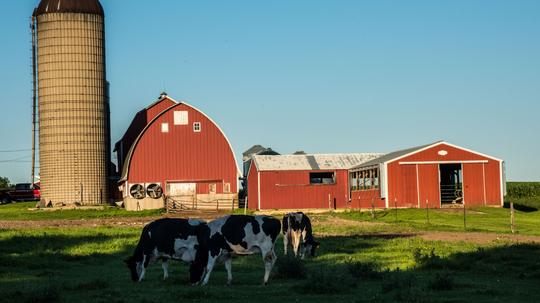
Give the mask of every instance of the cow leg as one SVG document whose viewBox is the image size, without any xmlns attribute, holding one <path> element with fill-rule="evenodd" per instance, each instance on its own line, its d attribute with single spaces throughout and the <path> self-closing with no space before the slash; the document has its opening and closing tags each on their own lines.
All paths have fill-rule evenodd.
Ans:
<svg viewBox="0 0 540 303">
<path fill-rule="evenodd" d="M 228 277 L 227 281 L 227 285 L 232 285 L 232 278 L 233 280 L 232 273 L 232 257 L 233 256 L 229 255 L 225 258 L 224 263 L 225 267 L 227 271 L 227 275 Z"/>
<path fill-rule="evenodd" d="M 207 285 L 208 282 L 212 271 L 217 259 L 220 256 L 214 257 L 211 254 L 211 252 L 209 252 L 209 256 L 206 269 L 203 280 L 202 285 Z"/>
<path fill-rule="evenodd" d="M 265 254 L 263 254 L 263 258 L 265 265 L 265 271 L 263 283 L 265 285 L 267 285 L 271 271 L 277 259 L 277 257 L 275 253 L 273 248 Z"/>
<path fill-rule="evenodd" d="M 295 257 L 298 257 L 300 245 L 300 240 L 297 234 L 293 234 L 292 242 L 293 250 Z"/>
<path fill-rule="evenodd" d="M 144 279 L 146 268 L 149 264 L 150 258 L 146 256 L 148 255 L 143 255 L 143 260 L 139 266 L 141 267 L 141 270 L 139 278 L 139 282 L 142 282 L 143 278 Z"/>
<path fill-rule="evenodd" d="M 169 271 L 168 270 L 169 266 L 168 259 L 162 259 L 162 266 L 164 274 L 163 278 L 164 280 L 168 279 L 169 275 Z"/>
</svg>

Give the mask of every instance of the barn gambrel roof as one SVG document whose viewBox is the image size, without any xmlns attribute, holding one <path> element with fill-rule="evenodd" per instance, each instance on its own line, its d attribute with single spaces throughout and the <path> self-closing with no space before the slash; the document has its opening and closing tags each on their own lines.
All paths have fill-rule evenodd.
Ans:
<svg viewBox="0 0 540 303">
<path fill-rule="evenodd" d="M 123 167 L 119 183 L 125 182 L 129 178 L 129 173 L 132 157 L 136 147 L 142 137 L 146 132 L 161 116 L 180 105 L 184 105 L 191 108 L 207 118 L 210 122 L 214 124 L 220 133 L 222 134 L 226 141 L 233 156 L 234 156 L 234 150 L 230 141 L 221 128 L 218 124 L 201 110 L 183 101 L 178 101 L 172 98 L 165 94 L 162 94 L 159 100 L 154 103 L 147 108 L 151 107 L 160 101 L 164 99 L 168 99 L 174 102 L 174 104 L 163 111 L 152 119 L 139 134 L 134 142 L 131 146 L 126 157 Z M 241 171 L 235 158 L 235 164 L 237 172 L 237 177 L 243 177 L 242 171 Z"/>
</svg>

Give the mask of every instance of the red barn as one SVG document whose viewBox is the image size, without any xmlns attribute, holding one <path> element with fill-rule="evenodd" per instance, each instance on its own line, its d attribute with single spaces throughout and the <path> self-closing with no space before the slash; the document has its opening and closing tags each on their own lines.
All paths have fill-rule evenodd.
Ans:
<svg viewBox="0 0 540 303">
<path fill-rule="evenodd" d="M 505 192 L 505 183 L 504 164 L 503 160 L 441 141 L 435 143 L 394 152 L 357 166 L 350 170 L 350 184 L 351 208 L 368 208 L 373 206 L 377 208 L 390 208 L 394 207 L 411 208 L 427 207 L 436 208 L 456 206 L 502 206 Z"/>
<path fill-rule="evenodd" d="M 184 102 L 178 102 L 163 93 L 157 101 L 137 114 L 123 137 L 115 146 L 119 164 L 122 169 L 119 185 L 125 205 L 128 210 L 164 208 L 164 195 L 180 203 L 199 208 L 225 206 L 230 209 L 238 196 L 238 179 L 241 175 L 230 142 L 217 124 L 201 111 Z"/>
<path fill-rule="evenodd" d="M 381 154 L 366 154 L 302 155 L 257 155 L 253 156 L 248 174 L 248 208 L 261 210 L 266 209 L 301 209 L 318 208 L 322 209 L 347 207 L 349 199 L 348 182 L 348 170 L 354 166 L 381 156 Z"/>
</svg>

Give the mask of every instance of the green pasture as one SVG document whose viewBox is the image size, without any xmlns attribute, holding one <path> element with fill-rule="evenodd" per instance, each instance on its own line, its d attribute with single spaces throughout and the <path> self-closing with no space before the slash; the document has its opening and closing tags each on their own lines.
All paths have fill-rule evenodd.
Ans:
<svg viewBox="0 0 540 303">
<path fill-rule="evenodd" d="M 151 266 L 145 281 L 141 283 L 132 283 L 122 260 L 131 253 L 138 240 L 140 228 L 125 227 L 73 228 L 49 228 L 38 230 L 0 230 L 0 302 L 230 302 L 281 302 L 285 301 L 328 302 L 491 302 L 495 301 L 532 302 L 540 300 L 540 294 L 537 290 L 540 280 L 540 245 L 499 242 L 483 245 L 461 242 L 426 241 L 413 235 L 394 233 L 378 234 L 370 233 L 375 227 L 349 226 L 345 231 L 325 225 L 325 229 L 335 235 L 318 238 L 322 242 L 318 257 L 301 262 L 282 257 L 282 243 L 279 237 L 276 249 L 279 258 L 269 285 L 262 287 L 263 264 L 260 256 L 238 257 L 233 262 L 234 286 L 226 287 L 226 275 L 222 265 L 217 266 L 207 287 L 189 286 L 186 265 L 176 262 L 171 265 L 171 278 L 163 282 L 161 266 L 157 263 Z M 319 229 L 314 223 L 315 233 Z"/>
<path fill-rule="evenodd" d="M 69 209 L 61 210 L 39 209 L 35 209 L 36 202 L 18 202 L 0 206 L 0 220 L 58 220 L 64 219 L 68 220 L 85 219 L 99 219 L 115 217 L 143 217 L 163 214 L 164 210 L 149 210 L 137 212 L 129 212 L 124 209 L 110 206 L 104 206 L 98 209 L 91 208 L 87 209 Z"/>
</svg>

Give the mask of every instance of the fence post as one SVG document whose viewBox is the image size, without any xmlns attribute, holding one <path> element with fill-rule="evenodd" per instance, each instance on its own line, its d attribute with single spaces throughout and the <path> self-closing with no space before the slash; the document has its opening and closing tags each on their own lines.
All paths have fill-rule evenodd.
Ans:
<svg viewBox="0 0 540 303">
<path fill-rule="evenodd" d="M 429 202 L 427 198 L 426 201 L 426 217 L 428 226 L 430 224 L 429 215 Z"/>
<path fill-rule="evenodd" d="M 371 201 L 371 212 L 372 220 L 375 220 L 374 204 L 374 198 L 372 198 Z"/>
<path fill-rule="evenodd" d="M 511 231 L 513 235 L 515 232 L 515 213 L 513 201 L 510 201 L 511 220 Z"/>
<path fill-rule="evenodd" d="M 244 201 L 244 215 L 248 214 L 247 213 L 248 202 L 248 198 L 247 195 Z"/>
<path fill-rule="evenodd" d="M 397 200 L 395 197 L 394 201 L 395 213 L 395 218 L 397 224 L 398 221 L 398 215 L 397 204 Z"/>
<path fill-rule="evenodd" d="M 464 201 L 463 203 L 463 215 L 464 227 L 465 231 L 467 229 L 466 214 L 466 206 Z"/>
</svg>

